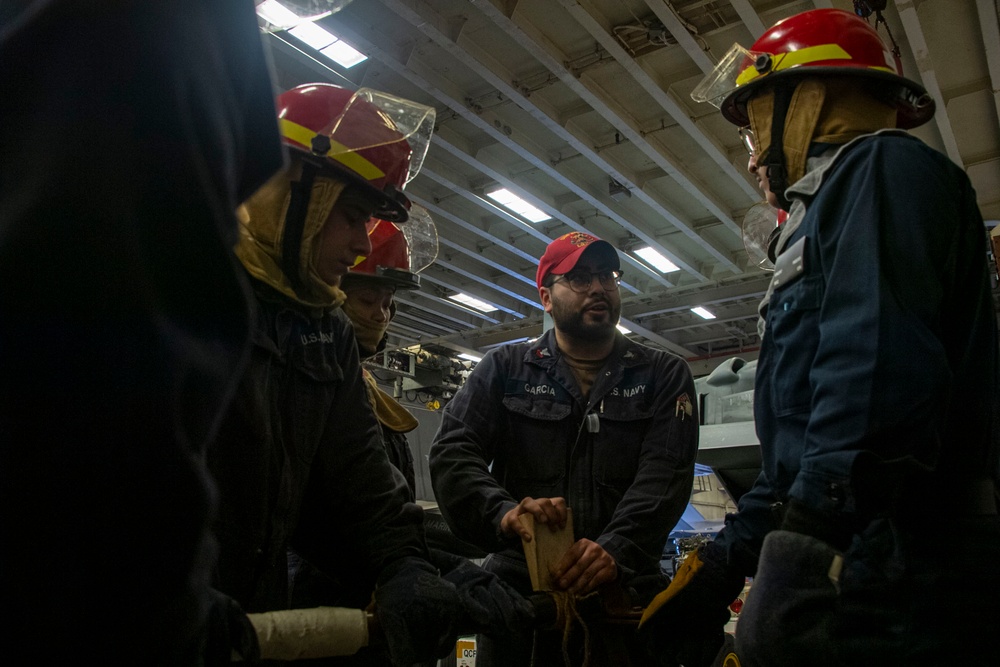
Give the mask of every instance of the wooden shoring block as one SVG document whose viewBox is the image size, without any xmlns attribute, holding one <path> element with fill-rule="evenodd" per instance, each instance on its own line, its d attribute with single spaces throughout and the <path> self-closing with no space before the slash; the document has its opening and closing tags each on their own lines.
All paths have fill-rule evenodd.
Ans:
<svg viewBox="0 0 1000 667">
<path fill-rule="evenodd" d="M 522 514 L 517 518 L 526 527 L 532 536 L 531 541 L 521 540 L 524 551 L 532 584 L 533 591 L 548 591 L 555 590 L 551 576 L 551 571 L 574 542 L 574 536 L 571 510 L 567 509 L 566 527 L 553 531 L 547 524 L 536 524 L 533 514 Z"/>
</svg>

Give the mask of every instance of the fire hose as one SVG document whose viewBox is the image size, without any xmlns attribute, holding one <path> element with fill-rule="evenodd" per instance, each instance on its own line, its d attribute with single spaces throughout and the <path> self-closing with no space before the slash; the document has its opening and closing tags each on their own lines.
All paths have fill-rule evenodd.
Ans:
<svg viewBox="0 0 1000 667">
<path fill-rule="evenodd" d="M 246 614 L 256 631 L 261 659 L 290 660 L 353 655 L 366 646 L 384 641 L 382 630 L 373 614 L 365 610 L 335 607 L 318 607 Z M 634 604 L 628 592 L 618 587 L 611 586 L 591 595 L 574 599 L 574 616 L 587 622 L 599 623 L 635 625 L 641 616 L 642 607 Z M 535 628 L 560 627 L 566 608 L 557 594 L 535 593 L 527 598 L 535 610 Z M 471 630 L 463 634 L 475 634 L 475 630 Z"/>
<path fill-rule="evenodd" d="M 257 635 L 261 659 L 280 660 L 292 660 L 352 655 L 368 645 L 373 634 L 377 634 L 374 615 L 361 609 L 330 607 L 318 607 L 246 614 Z"/>
</svg>

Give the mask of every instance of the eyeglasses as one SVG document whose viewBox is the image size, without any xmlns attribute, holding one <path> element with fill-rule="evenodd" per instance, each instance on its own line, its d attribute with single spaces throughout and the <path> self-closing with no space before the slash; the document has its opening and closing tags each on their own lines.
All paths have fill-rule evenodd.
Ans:
<svg viewBox="0 0 1000 667">
<path fill-rule="evenodd" d="M 554 278 L 554 282 L 560 280 L 565 283 L 574 291 L 578 293 L 585 293 L 589 291 L 593 283 L 593 279 L 596 277 L 600 283 L 603 289 L 610 291 L 618 289 L 624 271 L 618 270 L 606 270 L 595 272 L 584 271 L 572 271 L 568 273 Z"/>
<path fill-rule="evenodd" d="M 748 127 L 741 127 L 739 130 L 739 134 L 744 145 L 747 150 L 750 157 L 755 156 L 755 138 L 752 130 Z"/>
</svg>

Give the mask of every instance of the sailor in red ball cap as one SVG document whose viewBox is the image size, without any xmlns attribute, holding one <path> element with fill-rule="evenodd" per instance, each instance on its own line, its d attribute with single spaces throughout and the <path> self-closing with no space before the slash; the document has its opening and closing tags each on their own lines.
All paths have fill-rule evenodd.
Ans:
<svg viewBox="0 0 1000 667">
<path fill-rule="evenodd" d="M 430 452 L 430 468 L 436 500 L 453 533 L 491 553 L 482 566 L 525 595 L 533 591 L 521 543 L 532 538 L 520 519 L 531 514 L 538 531 L 572 527 L 572 545 L 550 572 L 552 587 L 574 598 L 619 585 L 631 590 L 643 605 L 665 582 L 658 563 L 669 532 L 681 517 L 691 492 L 698 428 L 690 406 L 694 391 L 690 370 L 682 358 L 632 342 L 617 330 L 622 304 L 619 286 L 622 273 L 618 253 L 611 244 L 587 233 L 573 232 L 551 241 L 540 260 L 536 280 L 542 305 L 553 326 L 536 340 L 493 349 L 477 366 L 443 412 L 442 424 Z M 563 663 L 562 629 L 478 637 L 477 664 L 481 667 Z M 590 642 L 583 641 L 583 632 L 572 633 L 567 649 L 573 663 L 582 663 L 586 655 L 592 665 L 642 664 L 628 626 L 589 627 Z"/>
</svg>

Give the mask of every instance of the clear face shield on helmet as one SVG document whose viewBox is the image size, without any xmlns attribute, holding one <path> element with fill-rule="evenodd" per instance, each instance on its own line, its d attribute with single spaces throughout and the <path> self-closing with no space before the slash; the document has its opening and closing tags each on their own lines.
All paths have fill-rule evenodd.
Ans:
<svg viewBox="0 0 1000 667">
<path fill-rule="evenodd" d="M 428 267 L 436 259 L 438 252 L 438 236 L 435 223 L 427 210 L 417 205 L 410 205 L 409 220 L 404 224 L 397 224 L 389 221 L 372 218 L 368 224 L 368 234 L 371 241 L 372 251 L 367 257 L 360 257 L 341 283 L 345 285 L 356 279 L 367 279 L 390 283 L 394 289 L 418 289 L 420 285 L 419 273 Z"/>
<path fill-rule="evenodd" d="M 753 52 L 738 44 L 733 44 L 714 69 L 703 78 L 691 93 L 692 99 L 697 102 L 706 102 L 721 109 L 724 100 L 735 90 L 757 76 L 758 72 L 755 68 L 756 64 L 772 63 L 770 54 L 759 52 Z"/>
<path fill-rule="evenodd" d="M 255 0 L 256 11 L 261 29 L 266 32 L 274 32 L 291 29 L 301 24 L 314 21 L 337 12 L 349 4 L 353 0 Z"/>
<path fill-rule="evenodd" d="M 746 253 L 753 264 L 765 272 L 773 272 L 775 248 L 781 226 L 787 219 L 788 215 L 785 211 L 779 209 L 764 201 L 752 206 L 745 215 L 742 224 L 742 237 Z"/>
<path fill-rule="evenodd" d="M 412 273 L 418 274 L 432 264 L 438 255 L 439 247 L 438 235 L 435 224 L 429 212 L 420 205 L 412 204 L 409 214 L 409 221 L 405 224 L 399 226 L 406 240 L 409 251 L 410 269 Z"/>
<path fill-rule="evenodd" d="M 353 157 L 358 153 L 376 151 L 380 148 L 390 149 L 387 154 L 400 155 L 399 146 L 402 141 L 409 145 L 407 172 L 402 178 L 402 185 L 406 184 L 419 172 L 427 152 L 434 129 L 436 112 L 434 108 L 368 88 L 361 88 L 354 93 L 350 100 L 328 126 L 318 133 L 329 137 L 331 145 L 326 156 L 343 163 L 367 178 L 379 177 L 365 173 L 371 169 L 370 164 L 361 164 Z M 377 122 L 373 122 L 373 113 L 378 115 Z"/>
</svg>

